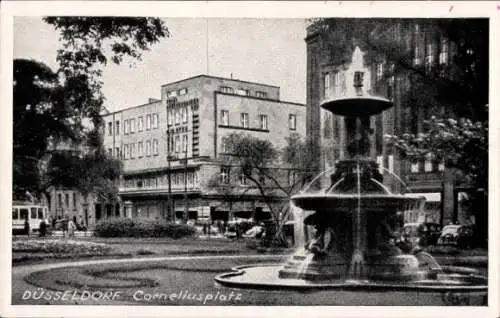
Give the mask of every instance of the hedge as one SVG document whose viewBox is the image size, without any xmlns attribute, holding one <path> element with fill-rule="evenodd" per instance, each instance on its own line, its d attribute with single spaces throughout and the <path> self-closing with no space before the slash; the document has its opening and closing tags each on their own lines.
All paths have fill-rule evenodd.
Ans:
<svg viewBox="0 0 500 318">
<path fill-rule="evenodd" d="M 148 219 L 113 218 L 101 221 L 97 223 L 94 231 L 94 235 L 100 237 L 167 237 L 176 239 L 188 236 L 193 236 L 196 232 L 196 228 L 190 225 L 169 223 L 163 221 Z"/>
</svg>

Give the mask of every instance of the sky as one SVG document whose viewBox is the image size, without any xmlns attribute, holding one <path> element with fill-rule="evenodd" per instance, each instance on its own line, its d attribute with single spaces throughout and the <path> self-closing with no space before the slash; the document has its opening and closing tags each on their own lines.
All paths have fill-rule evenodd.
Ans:
<svg viewBox="0 0 500 318">
<path fill-rule="evenodd" d="M 242 80 L 279 86 L 281 100 L 291 102 L 306 103 L 306 45 L 304 40 L 306 33 L 304 19 L 291 19 L 197 18 L 171 18 L 164 20 L 171 33 L 170 38 L 164 38 L 149 51 L 144 53 L 142 61 L 135 62 L 135 67 L 130 67 L 127 62 L 119 66 L 110 63 L 104 68 L 103 79 L 104 85 L 103 90 L 108 110 L 113 111 L 146 103 L 149 98 L 160 98 L 160 85 L 202 74 L 238 79 Z M 14 58 L 28 58 L 43 62 L 55 70 L 57 69 L 56 52 L 60 46 L 58 33 L 50 25 L 43 23 L 40 17 L 14 17 Z"/>
</svg>

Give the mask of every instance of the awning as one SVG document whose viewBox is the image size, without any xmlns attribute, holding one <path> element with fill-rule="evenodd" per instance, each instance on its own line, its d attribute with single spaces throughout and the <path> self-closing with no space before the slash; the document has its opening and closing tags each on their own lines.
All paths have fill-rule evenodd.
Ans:
<svg viewBox="0 0 500 318">
<path fill-rule="evenodd" d="M 431 192 L 427 193 L 405 193 L 405 196 L 413 197 L 415 198 L 419 198 L 423 197 L 425 198 L 427 202 L 441 202 L 441 193 L 439 192 Z"/>
</svg>

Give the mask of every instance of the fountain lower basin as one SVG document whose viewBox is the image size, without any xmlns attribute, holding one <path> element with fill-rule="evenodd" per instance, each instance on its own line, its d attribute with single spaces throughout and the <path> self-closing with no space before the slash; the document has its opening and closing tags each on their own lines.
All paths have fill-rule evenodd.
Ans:
<svg viewBox="0 0 500 318">
<path fill-rule="evenodd" d="M 283 264 L 262 264 L 257 266 L 253 265 L 234 267 L 231 272 L 220 274 L 215 277 L 216 283 L 224 287 L 274 291 L 316 292 L 327 291 L 347 293 L 353 292 L 360 303 L 364 303 L 363 298 L 383 297 L 388 292 L 404 292 L 407 297 L 420 297 L 424 299 L 434 299 L 439 298 L 443 305 L 469 305 L 480 306 L 487 305 L 487 278 L 479 274 L 473 269 L 462 267 L 442 267 L 443 272 L 432 278 L 425 278 L 413 281 L 393 281 L 395 282 L 376 280 L 348 279 L 342 278 L 333 279 L 311 280 L 300 278 L 284 278 L 280 273 L 283 268 Z"/>
</svg>

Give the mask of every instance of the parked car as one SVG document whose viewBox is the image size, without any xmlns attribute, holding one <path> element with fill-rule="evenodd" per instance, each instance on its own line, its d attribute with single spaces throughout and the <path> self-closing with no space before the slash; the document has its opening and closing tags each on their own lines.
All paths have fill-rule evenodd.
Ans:
<svg viewBox="0 0 500 318">
<path fill-rule="evenodd" d="M 441 226 L 436 223 L 424 222 L 422 223 L 408 223 L 403 226 L 400 232 L 401 240 L 408 242 L 409 244 L 425 246 L 437 244 L 437 242 L 441 232 Z"/>
<path fill-rule="evenodd" d="M 446 225 L 443 229 L 439 238 L 438 239 L 438 244 L 447 245 L 455 245 L 461 248 L 467 248 L 472 246 L 473 238 L 473 231 L 471 226 L 465 225 Z"/>
<path fill-rule="evenodd" d="M 242 237 L 247 238 L 261 238 L 265 231 L 264 227 L 259 225 L 255 225 L 243 234 Z"/>
</svg>

